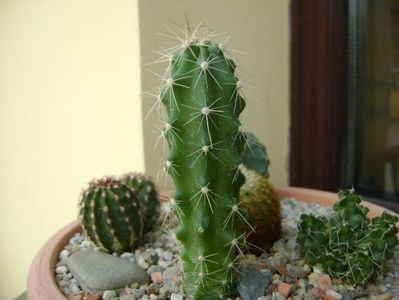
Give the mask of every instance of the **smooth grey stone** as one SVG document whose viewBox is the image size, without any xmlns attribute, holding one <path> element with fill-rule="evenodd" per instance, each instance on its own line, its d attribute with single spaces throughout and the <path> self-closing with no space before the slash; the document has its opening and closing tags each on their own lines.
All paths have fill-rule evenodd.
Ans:
<svg viewBox="0 0 399 300">
<path fill-rule="evenodd" d="M 265 294 L 265 290 L 268 284 L 267 280 L 265 280 L 266 276 L 261 272 L 257 270 L 253 267 L 249 265 L 244 265 L 240 268 L 241 274 L 237 290 L 243 300 L 256 300 Z"/>
<path fill-rule="evenodd" d="M 83 251 L 72 254 L 67 260 L 67 264 L 68 268 L 84 291 L 96 292 L 121 288 L 136 282 L 140 284 L 145 284 L 149 282 L 149 278 L 145 270 L 141 268 L 134 263 L 125 260 L 115 256 L 98 251 L 91 250 Z"/>
<path fill-rule="evenodd" d="M 268 287 L 271 281 L 271 279 L 273 275 L 272 271 L 269 269 L 261 269 L 260 271 L 266 282 L 266 287 Z"/>
</svg>

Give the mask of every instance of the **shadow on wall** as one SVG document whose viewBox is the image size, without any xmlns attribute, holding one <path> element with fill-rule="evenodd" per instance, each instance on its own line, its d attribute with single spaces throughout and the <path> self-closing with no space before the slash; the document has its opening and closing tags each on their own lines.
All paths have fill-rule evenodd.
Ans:
<svg viewBox="0 0 399 300">
<path fill-rule="evenodd" d="M 24 293 L 23 293 L 16 298 L 12 299 L 15 300 L 27 300 L 27 296 L 25 291 Z"/>
</svg>

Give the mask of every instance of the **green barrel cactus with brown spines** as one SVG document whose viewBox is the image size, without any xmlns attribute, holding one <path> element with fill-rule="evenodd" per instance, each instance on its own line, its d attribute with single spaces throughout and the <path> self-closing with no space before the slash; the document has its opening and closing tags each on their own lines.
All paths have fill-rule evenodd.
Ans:
<svg viewBox="0 0 399 300">
<path fill-rule="evenodd" d="M 107 177 L 92 180 L 87 187 L 82 193 L 79 205 L 79 218 L 85 233 L 94 244 L 104 251 L 119 253 L 125 251 L 131 251 L 139 242 L 145 230 L 148 230 L 146 217 L 148 206 L 152 210 L 153 204 L 145 206 L 140 198 L 141 195 L 132 187 L 134 179 L 130 180 L 128 175 L 125 179 L 120 179 L 113 177 Z M 157 199 L 151 198 L 151 202 Z"/>
<path fill-rule="evenodd" d="M 280 238 L 282 229 L 281 224 L 282 219 L 280 199 L 268 179 L 269 175 L 268 169 L 270 162 L 265 148 L 252 133 L 245 133 L 246 141 L 242 157 L 242 165 L 241 170 L 245 177 L 245 183 L 241 186 L 240 193 L 240 205 L 242 209 L 246 211 L 248 223 L 244 223 L 244 231 L 249 233 L 247 238 L 249 250 L 254 253 L 260 253 L 272 246 L 274 242 Z"/>
<path fill-rule="evenodd" d="M 340 191 L 339 196 L 339 201 L 333 206 L 334 212 L 330 218 L 303 214 L 298 224 L 298 231 L 297 240 L 300 246 L 300 253 L 309 264 L 321 264 L 324 271 L 328 273 L 334 278 L 341 279 L 355 285 L 364 285 L 382 273 L 384 264 L 388 260 L 393 257 L 394 248 L 398 243 L 398 229 L 396 224 L 399 220 L 398 216 L 389 214 L 385 212 L 381 215 L 370 220 L 367 216 L 368 209 L 360 204 L 362 198 L 350 191 Z"/>
<path fill-rule="evenodd" d="M 154 183 L 149 176 L 139 173 L 129 172 L 131 173 L 124 174 L 121 178 L 122 181 L 132 189 L 136 196 L 137 196 L 141 206 L 144 210 L 143 221 L 144 222 L 142 232 L 144 234 L 151 230 L 151 229 L 156 222 L 158 217 L 158 193 L 156 187 Z"/>
<path fill-rule="evenodd" d="M 245 105 L 245 100 L 239 95 L 239 82 L 234 73 L 236 65 L 225 56 L 222 48 L 202 34 L 202 28 L 198 27 L 192 31 L 188 30 L 185 40 L 170 57 L 170 63 L 162 84 L 160 97 L 168 116 L 163 135 L 167 139 L 170 152 L 163 169 L 173 178 L 177 190 L 171 202 L 180 220 L 176 235 L 182 244 L 181 258 L 183 262 L 183 289 L 190 299 L 212 299 L 225 298 L 235 292 L 238 273 L 238 259 L 237 254 L 241 252 L 240 248 L 245 236 L 241 233 L 242 221 L 236 209 L 239 199 L 239 189 L 245 179 L 238 168 L 241 162 L 240 154 L 242 147 L 241 125 L 238 118 Z"/>
</svg>

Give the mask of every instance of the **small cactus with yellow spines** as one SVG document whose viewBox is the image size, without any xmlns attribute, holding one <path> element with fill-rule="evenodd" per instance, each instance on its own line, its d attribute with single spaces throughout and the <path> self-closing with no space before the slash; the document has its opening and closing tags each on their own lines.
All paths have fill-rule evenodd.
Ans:
<svg viewBox="0 0 399 300">
<path fill-rule="evenodd" d="M 258 253 L 271 247 L 275 241 L 279 239 L 281 235 L 281 206 L 279 198 L 268 179 L 269 175 L 268 171 L 269 161 L 265 147 L 259 143 L 256 137 L 252 134 L 246 133 L 246 142 L 243 154 L 243 163 L 241 170 L 246 179 L 245 183 L 241 186 L 240 193 L 240 204 L 242 209 L 246 211 L 250 225 L 244 224 L 244 230 L 250 233 L 247 238 L 248 244 L 247 246 L 251 252 Z"/>
</svg>

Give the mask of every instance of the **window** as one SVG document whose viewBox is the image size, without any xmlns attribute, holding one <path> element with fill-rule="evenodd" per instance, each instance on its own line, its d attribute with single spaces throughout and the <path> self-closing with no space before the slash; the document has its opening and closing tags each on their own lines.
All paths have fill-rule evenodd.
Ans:
<svg viewBox="0 0 399 300">
<path fill-rule="evenodd" d="M 371 196 L 399 202 L 399 180 L 398 175 L 399 153 L 399 0 L 370 0 L 368 1 L 351 1 L 349 9 L 348 20 L 348 95 L 347 133 L 345 165 L 343 177 L 346 184 L 352 183 L 359 192 Z"/>
<path fill-rule="evenodd" d="M 291 126 L 290 185 L 327 190 L 336 192 L 341 188 L 349 188 L 353 186 L 361 195 L 384 200 L 386 205 L 393 209 L 395 203 L 399 204 L 399 177 L 398 173 L 399 163 L 399 0 L 292 0 L 291 7 Z"/>
</svg>

